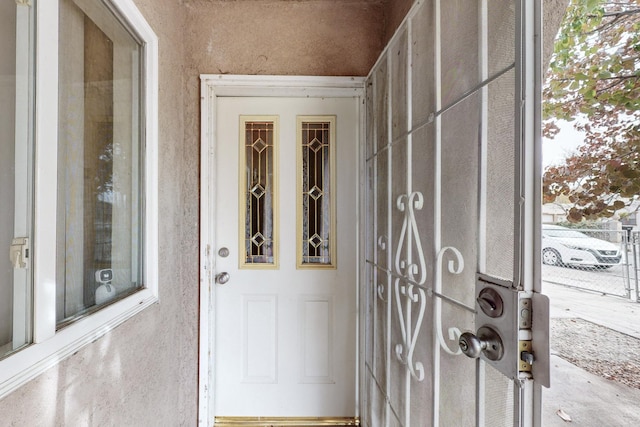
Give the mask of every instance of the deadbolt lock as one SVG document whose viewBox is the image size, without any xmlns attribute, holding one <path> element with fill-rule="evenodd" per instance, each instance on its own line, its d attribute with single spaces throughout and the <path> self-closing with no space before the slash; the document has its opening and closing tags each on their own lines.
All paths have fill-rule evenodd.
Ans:
<svg viewBox="0 0 640 427">
<path fill-rule="evenodd" d="M 504 306 L 503 299 L 497 291 L 489 287 L 487 287 L 481 290 L 476 300 L 479 306 L 483 313 L 492 318 L 497 318 L 503 315 L 504 310 Z"/>
<path fill-rule="evenodd" d="M 477 334 L 466 332 L 461 335 L 459 339 L 459 345 L 462 352 L 467 356 L 471 358 L 477 358 L 481 356 L 482 353 L 487 360 L 496 361 L 501 359 L 504 353 L 504 346 L 499 334 L 492 328 L 487 326 L 484 326 L 478 329 Z"/>
</svg>

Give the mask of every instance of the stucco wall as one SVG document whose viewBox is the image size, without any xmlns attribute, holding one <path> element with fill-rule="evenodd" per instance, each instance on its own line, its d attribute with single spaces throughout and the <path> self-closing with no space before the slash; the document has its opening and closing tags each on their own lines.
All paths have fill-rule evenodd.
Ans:
<svg viewBox="0 0 640 427">
<path fill-rule="evenodd" d="M 553 53 L 554 41 L 570 0 L 543 0 L 543 36 L 544 40 L 543 47 L 543 69 L 545 73 Z"/>
<path fill-rule="evenodd" d="M 160 199 L 160 303 L 150 308 L 0 401 L 1 424 L 6 425 L 158 425 L 193 425 L 196 421 L 197 389 L 198 230 L 199 158 L 199 73 L 343 75 L 366 75 L 382 47 L 382 7 L 379 1 L 343 1 L 297 2 L 269 1 L 224 2 L 161 0 L 135 0 L 160 40 L 160 157 L 159 161 Z"/>
<path fill-rule="evenodd" d="M 356 0 L 286 1 L 278 0 L 214 1 L 189 0 L 185 2 L 187 10 L 186 42 L 188 47 L 187 63 L 200 73 L 239 74 L 367 75 L 382 47 L 382 35 L 380 31 L 384 21 L 382 5 L 378 1 Z"/>
<path fill-rule="evenodd" d="M 414 2 L 414 0 L 386 0 L 385 8 L 384 40 L 386 44 L 391 38 L 404 19 Z"/>
<path fill-rule="evenodd" d="M 160 182 L 159 207 L 160 303 L 156 304 L 0 401 L 0 425 L 30 426 L 81 425 L 105 426 L 192 425 L 196 423 L 197 393 L 197 319 L 198 289 L 197 209 L 198 186 L 186 181 L 186 176 L 197 176 L 197 163 L 185 164 L 185 160 L 193 161 L 193 156 L 186 156 L 186 152 L 198 153 L 198 146 L 192 142 L 189 146 L 184 145 L 183 106 L 182 102 L 184 61 L 183 52 L 184 9 L 177 0 L 135 0 L 159 38 L 160 61 L 159 110 L 159 178 Z"/>
</svg>

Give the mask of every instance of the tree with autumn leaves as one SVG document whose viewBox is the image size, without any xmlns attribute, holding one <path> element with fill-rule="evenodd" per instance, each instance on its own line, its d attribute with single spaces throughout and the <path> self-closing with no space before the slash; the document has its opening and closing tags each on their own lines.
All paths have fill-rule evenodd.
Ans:
<svg viewBox="0 0 640 427">
<path fill-rule="evenodd" d="M 576 129 L 584 133 L 585 139 L 576 152 L 568 157 L 563 164 L 547 167 L 543 175 L 543 192 L 545 204 L 559 199 L 570 202 L 571 206 L 567 213 L 571 222 L 613 216 L 615 212 L 640 198 L 640 0 L 572 0 L 560 29 L 543 90 L 543 135 L 551 139 L 559 133 L 558 120 L 571 121 Z"/>
</svg>

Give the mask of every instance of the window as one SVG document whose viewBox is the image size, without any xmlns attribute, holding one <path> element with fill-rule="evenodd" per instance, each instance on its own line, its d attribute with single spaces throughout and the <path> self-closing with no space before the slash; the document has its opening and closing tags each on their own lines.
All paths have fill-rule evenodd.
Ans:
<svg viewBox="0 0 640 427">
<path fill-rule="evenodd" d="M 111 301 L 142 287 L 141 262 L 141 201 L 139 197 L 142 179 L 144 156 L 140 149 L 141 134 L 139 129 L 140 67 L 141 45 L 104 5 L 78 0 L 60 0 L 59 19 L 59 62 L 58 165 L 57 188 L 56 317 L 58 325 L 63 325 Z"/>
<path fill-rule="evenodd" d="M 30 281 L 29 270 L 25 268 L 28 245 L 27 237 L 30 227 L 29 201 L 30 151 L 32 116 L 31 102 L 33 83 L 31 53 L 31 41 L 34 33 L 33 22 L 33 12 L 27 7 L 17 5 L 13 2 L 3 2 L 0 6 L 0 93 L 0 241 L 6 249 L 12 248 L 11 257 L 0 256 L 0 358 L 21 348 L 31 340 L 31 332 L 26 319 L 31 317 L 30 290 L 27 285 Z"/>
<path fill-rule="evenodd" d="M 244 247 L 244 256 L 240 263 L 241 268 L 278 268 L 278 197 L 278 164 L 277 160 L 279 121 L 277 116 L 240 116 L 241 131 L 240 154 L 240 210 L 241 219 L 240 223 L 240 247 Z"/>
<path fill-rule="evenodd" d="M 29 2 L 3 2 L 0 12 L 0 198 L 9 202 L 0 206 L 0 244 L 11 247 L 11 258 L 0 257 L 0 398 L 157 300 L 157 38 L 131 0 L 37 0 Z"/>
<path fill-rule="evenodd" d="M 297 221 L 298 259 L 298 268 L 335 268 L 335 241 L 336 237 L 335 228 L 335 116 L 299 116 L 297 120 L 298 150 L 298 184 L 297 199 L 298 217 Z"/>
</svg>

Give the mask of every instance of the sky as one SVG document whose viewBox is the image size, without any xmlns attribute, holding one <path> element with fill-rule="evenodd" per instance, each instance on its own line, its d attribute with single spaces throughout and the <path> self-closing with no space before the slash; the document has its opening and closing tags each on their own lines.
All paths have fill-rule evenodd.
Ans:
<svg viewBox="0 0 640 427">
<path fill-rule="evenodd" d="M 560 131 L 554 139 L 543 138 L 542 150 L 543 152 L 543 169 L 552 164 L 561 164 L 567 156 L 574 152 L 577 146 L 582 143 L 583 137 L 583 133 L 576 131 L 573 127 L 573 123 L 564 121 L 559 121 L 558 124 L 560 128 Z"/>
</svg>

